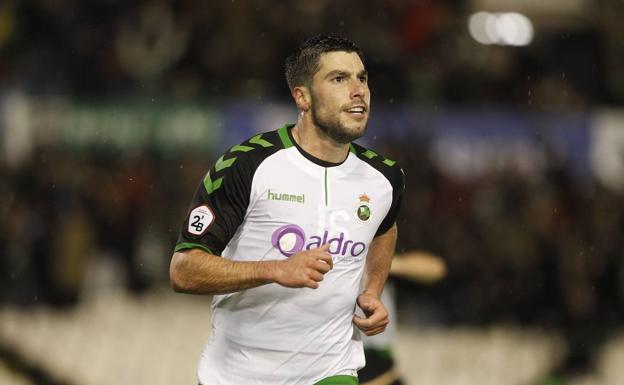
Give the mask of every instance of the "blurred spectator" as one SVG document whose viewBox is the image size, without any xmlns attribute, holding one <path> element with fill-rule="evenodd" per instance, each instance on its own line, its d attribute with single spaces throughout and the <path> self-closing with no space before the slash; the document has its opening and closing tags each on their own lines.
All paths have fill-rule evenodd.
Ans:
<svg viewBox="0 0 624 385">
<path fill-rule="evenodd" d="M 46 93 L 85 96 L 117 95 L 147 97 L 246 99 L 252 100 L 283 99 L 289 96 L 283 80 L 283 58 L 300 39 L 316 33 L 334 32 L 348 35 L 359 41 L 368 55 L 368 66 L 375 84 L 375 97 L 382 100 L 411 99 L 426 103 L 497 104 L 537 107 L 543 104 L 568 105 L 623 102 L 621 92 L 606 82 L 620 82 L 618 55 L 606 48 L 617 47 L 619 24 L 611 19 L 617 12 L 604 12 L 595 4 L 597 18 L 589 20 L 586 28 L 574 33 L 544 28 L 530 47 L 510 48 L 480 46 L 467 35 L 467 13 L 469 2 L 453 0 L 435 1 L 394 0 L 389 2 L 361 1 L 355 6 L 348 2 L 306 1 L 278 2 L 268 0 L 203 2 L 194 0 L 178 2 L 164 0 L 135 2 L 62 0 L 58 1 L 10 1 L 0 7 L 0 75 L 5 86 L 16 85 L 37 94 Z"/>
</svg>

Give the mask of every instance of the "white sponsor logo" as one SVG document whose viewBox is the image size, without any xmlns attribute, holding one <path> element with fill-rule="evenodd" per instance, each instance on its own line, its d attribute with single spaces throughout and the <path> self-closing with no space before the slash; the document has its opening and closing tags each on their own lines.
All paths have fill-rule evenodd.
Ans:
<svg viewBox="0 0 624 385">
<path fill-rule="evenodd" d="M 213 213 L 207 205 L 203 205 L 193 209 L 190 213 L 188 223 L 187 232 L 193 235 L 198 236 L 203 234 L 210 225 L 211 225 L 215 218 Z"/>
</svg>

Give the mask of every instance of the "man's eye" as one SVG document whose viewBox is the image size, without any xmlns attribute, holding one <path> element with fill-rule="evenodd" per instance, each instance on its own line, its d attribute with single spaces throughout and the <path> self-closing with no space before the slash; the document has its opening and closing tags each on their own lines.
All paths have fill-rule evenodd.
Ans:
<svg viewBox="0 0 624 385">
<path fill-rule="evenodd" d="M 338 76 L 333 79 L 333 80 L 338 83 L 342 82 L 344 79 L 344 77 L 342 76 Z"/>
<path fill-rule="evenodd" d="M 362 76 L 359 78 L 362 83 L 366 83 L 368 79 L 366 76 Z"/>
</svg>

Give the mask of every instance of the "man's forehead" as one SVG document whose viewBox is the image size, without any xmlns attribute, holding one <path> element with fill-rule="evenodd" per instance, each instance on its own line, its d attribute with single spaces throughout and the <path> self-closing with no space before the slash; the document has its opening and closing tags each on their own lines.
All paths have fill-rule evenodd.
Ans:
<svg viewBox="0 0 624 385">
<path fill-rule="evenodd" d="M 317 74 L 321 75 L 334 71 L 342 71 L 358 73 L 365 70 L 364 65 L 359 56 L 356 52 L 334 51 L 333 52 L 323 53 L 319 58 L 319 67 Z"/>
</svg>

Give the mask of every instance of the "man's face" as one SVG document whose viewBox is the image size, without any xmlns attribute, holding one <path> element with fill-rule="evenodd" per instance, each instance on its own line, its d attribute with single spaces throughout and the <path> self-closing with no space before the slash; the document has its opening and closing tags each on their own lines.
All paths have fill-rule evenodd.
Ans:
<svg viewBox="0 0 624 385">
<path fill-rule="evenodd" d="M 368 75 L 358 54 L 354 52 L 337 51 L 322 54 L 319 60 L 319 69 L 314 76 L 310 87 L 311 99 L 311 115 L 313 122 L 331 138 L 338 143 L 348 143 L 364 135 L 367 127 L 370 103 L 370 91 L 368 85 Z"/>
</svg>

